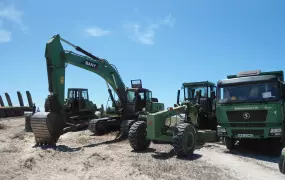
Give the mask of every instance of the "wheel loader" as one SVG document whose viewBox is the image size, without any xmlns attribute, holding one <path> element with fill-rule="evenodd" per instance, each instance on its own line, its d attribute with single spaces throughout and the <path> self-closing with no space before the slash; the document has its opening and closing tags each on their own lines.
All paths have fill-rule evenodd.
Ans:
<svg viewBox="0 0 285 180">
<path fill-rule="evenodd" d="M 130 145 L 135 151 L 139 151 L 147 149 L 152 141 L 153 143 L 160 142 L 172 144 L 175 152 L 178 157 L 184 157 L 193 154 L 196 145 L 196 141 L 203 142 L 214 142 L 218 140 L 216 130 L 215 105 L 215 84 L 207 81 L 203 81 L 201 82 L 183 83 L 184 95 L 184 101 L 180 102 L 180 90 L 178 90 L 177 98 L 177 102 L 174 106 L 163 111 L 147 114 L 147 122 L 141 121 L 135 122 L 131 127 L 128 136 Z"/>
<path fill-rule="evenodd" d="M 39 145 L 55 145 L 61 135 L 74 129 L 78 123 L 76 124 L 71 122 L 70 115 L 74 112 L 72 109 L 72 101 L 64 101 L 65 77 L 65 68 L 70 64 L 86 70 L 96 74 L 103 78 L 106 82 L 107 88 L 117 114 L 116 118 L 113 116 L 102 118 L 89 120 L 89 128 L 92 132 L 99 133 L 104 133 L 110 129 L 119 129 L 122 135 L 126 134 L 131 124 L 139 119 L 147 120 L 145 115 L 149 112 L 156 112 L 164 109 L 164 103 L 158 103 L 156 98 L 152 98 L 152 93 L 149 89 L 142 88 L 141 80 L 137 81 L 132 81 L 132 88 L 126 87 L 122 79 L 115 66 L 111 64 L 105 59 L 97 57 L 86 51 L 80 47 L 73 44 L 62 38 L 57 34 L 50 39 L 46 44 L 45 53 L 49 88 L 48 105 L 49 112 L 35 112 L 31 118 L 31 125 L 34 132 L 36 143 Z M 71 51 L 64 50 L 61 41 L 73 47 L 84 55 L 77 54 Z M 118 97 L 120 103 L 116 102 L 113 96 L 111 87 Z M 81 98 L 83 95 L 84 91 L 81 91 Z"/>
</svg>

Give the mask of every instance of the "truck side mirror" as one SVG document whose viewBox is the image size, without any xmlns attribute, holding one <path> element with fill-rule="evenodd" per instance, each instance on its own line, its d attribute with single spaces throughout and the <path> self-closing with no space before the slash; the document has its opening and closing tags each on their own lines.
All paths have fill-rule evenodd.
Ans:
<svg viewBox="0 0 285 180">
<path fill-rule="evenodd" d="M 217 98 L 216 97 L 215 91 L 211 91 L 211 98 L 213 99 Z"/>
</svg>

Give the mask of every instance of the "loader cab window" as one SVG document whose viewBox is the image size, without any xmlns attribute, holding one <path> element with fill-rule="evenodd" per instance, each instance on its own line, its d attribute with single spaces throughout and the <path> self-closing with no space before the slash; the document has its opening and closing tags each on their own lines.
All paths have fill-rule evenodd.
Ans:
<svg viewBox="0 0 285 180">
<path fill-rule="evenodd" d="M 189 87 L 184 87 L 184 96 L 185 100 L 191 100 L 195 99 L 195 98 L 199 92 L 201 95 L 201 97 L 208 97 L 207 94 L 207 87 L 191 86 L 187 86 Z"/>
<path fill-rule="evenodd" d="M 69 90 L 68 94 L 68 98 L 73 99 L 75 99 L 79 97 L 79 95 L 78 90 L 72 90 L 74 89 L 70 90 Z"/>
<path fill-rule="evenodd" d="M 87 100 L 88 100 L 88 91 L 86 90 L 82 90 L 82 99 Z"/>
</svg>

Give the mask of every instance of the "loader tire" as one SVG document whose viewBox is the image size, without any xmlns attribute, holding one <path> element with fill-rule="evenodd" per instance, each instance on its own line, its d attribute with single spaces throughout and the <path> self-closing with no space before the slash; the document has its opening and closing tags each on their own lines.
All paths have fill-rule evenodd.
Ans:
<svg viewBox="0 0 285 180">
<path fill-rule="evenodd" d="M 196 131 L 193 125 L 188 123 L 182 123 L 177 126 L 177 130 L 174 134 L 172 140 L 172 144 L 174 148 L 174 152 L 176 153 L 177 157 L 183 157 L 187 156 L 192 155 L 195 149 L 196 143 Z"/>
<path fill-rule="evenodd" d="M 148 139 L 147 138 L 147 130 L 146 132 L 147 125 L 145 121 L 136 121 L 131 127 L 129 131 L 128 138 L 130 145 L 133 149 L 133 150 L 137 151 L 141 151 L 147 149 L 150 145 L 151 141 Z"/>
<path fill-rule="evenodd" d="M 283 153 L 280 157 L 278 165 L 279 169 L 279 171 L 283 174 L 285 174 L 285 157 Z"/>
<path fill-rule="evenodd" d="M 32 131 L 31 122 L 31 118 L 32 114 L 28 114 L 30 115 L 26 115 L 25 118 L 25 131 L 28 132 L 34 132 Z"/>
</svg>

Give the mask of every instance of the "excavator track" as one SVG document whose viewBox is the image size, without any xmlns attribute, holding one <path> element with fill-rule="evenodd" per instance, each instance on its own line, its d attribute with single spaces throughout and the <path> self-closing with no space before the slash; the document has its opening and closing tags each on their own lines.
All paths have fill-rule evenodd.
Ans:
<svg viewBox="0 0 285 180">
<path fill-rule="evenodd" d="M 61 134 L 64 127 L 64 122 L 63 117 L 55 113 L 51 112 L 36 112 L 31 118 L 31 126 L 35 137 L 36 145 L 55 145 L 59 138 Z"/>
</svg>

